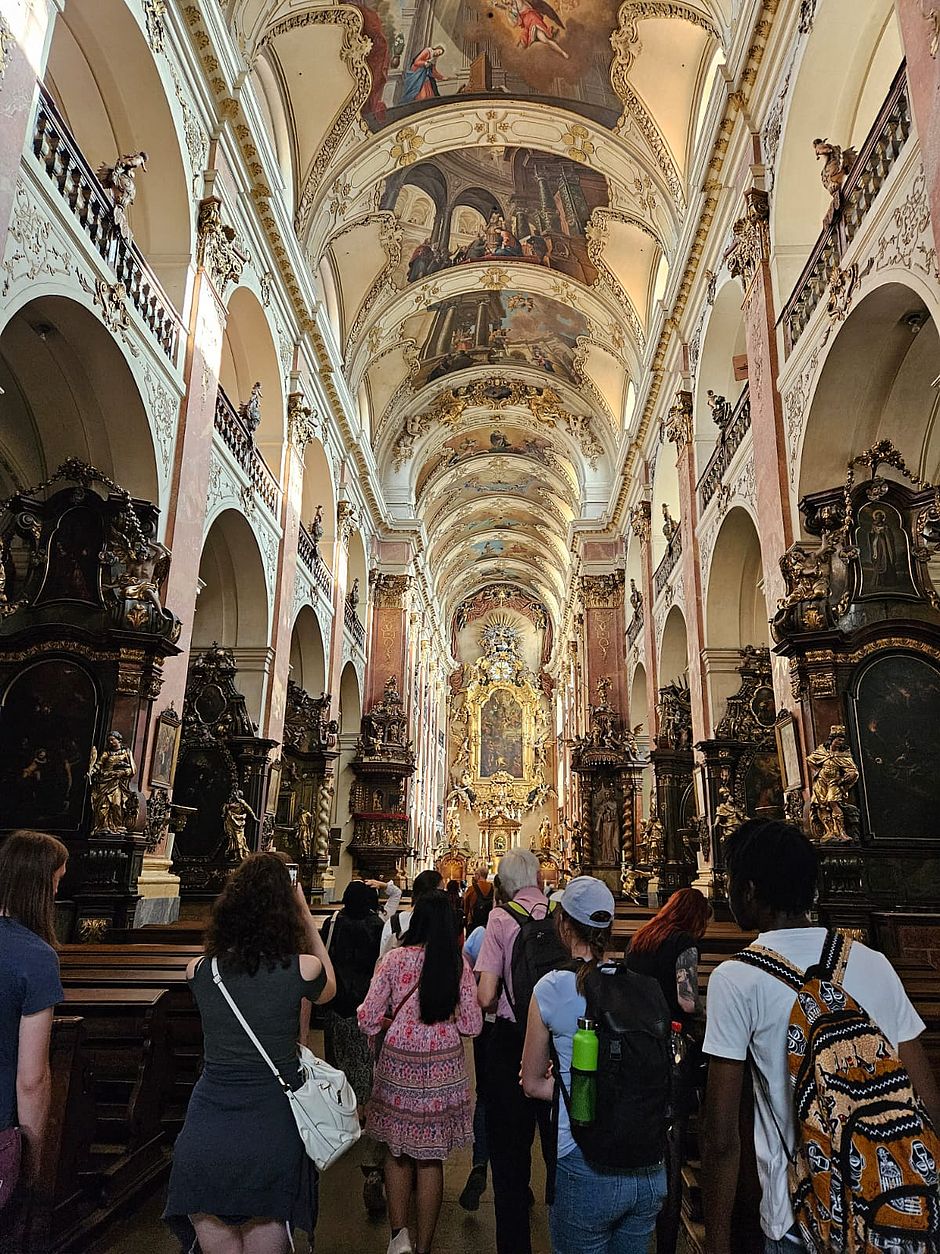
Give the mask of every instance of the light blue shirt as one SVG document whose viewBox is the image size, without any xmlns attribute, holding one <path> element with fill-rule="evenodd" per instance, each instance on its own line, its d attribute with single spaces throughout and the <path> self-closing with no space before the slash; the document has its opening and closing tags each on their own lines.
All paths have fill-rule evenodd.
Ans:
<svg viewBox="0 0 940 1254">
<path fill-rule="evenodd" d="M 464 944 L 464 953 L 470 962 L 471 966 L 475 965 L 482 946 L 486 931 L 485 925 L 481 925 L 474 929 L 467 938 Z"/>
<path fill-rule="evenodd" d="M 536 999 L 543 1022 L 550 1032 L 560 1068 L 560 1077 L 569 1093 L 571 1085 L 571 1066 L 573 1037 L 578 1027 L 578 1019 L 586 1016 L 586 999 L 576 991 L 576 971 L 556 970 L 548 973 L 536 983 L 533 994 Z M 577 1147 L 571 1132 L 568 1112 L 563 1095 L 559 1094 L 558 1111 L 558 1159 L 563 1158 Z"/>
</svg>

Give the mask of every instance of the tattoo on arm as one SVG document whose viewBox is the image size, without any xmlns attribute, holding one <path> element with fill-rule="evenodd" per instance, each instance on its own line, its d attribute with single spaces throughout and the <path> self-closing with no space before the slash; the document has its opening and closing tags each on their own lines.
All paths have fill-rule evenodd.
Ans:
<svg viewBox="0 0 940 1254">
<path fill-rule="evenodd" d="M 695 947 L 689 947 L 680 954 L 676 962 L 676 975 L 677 997 L 679 1005 L 686 1014 L 693 1014 L 697 1011 L 699 1002 L 697 969 L 698 965 L 698 955 Z"/>
</svg>

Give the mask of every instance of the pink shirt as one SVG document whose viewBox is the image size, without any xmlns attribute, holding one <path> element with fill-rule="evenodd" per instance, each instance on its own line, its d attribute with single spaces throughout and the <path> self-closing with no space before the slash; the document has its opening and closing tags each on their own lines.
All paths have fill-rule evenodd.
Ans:
<svg viewBox="0 0 940 1254">
<path fill-rule="evenodd" d="M 497 907 L 492 910 L 487 921 L 486 930 L 479 956 L 474 969 L 477 974 L 487 973 L 500 977 L 502 984 L 498 1001 L 497 1017 L 516 1022 L 505 991 L 507 984 L 512 992 L 511 979 L 512 951 L 519 924 L 511 913 L 504 908 Z M 514 902 L 530 912 L 537 906 L 539 917 L 548 907 L 548 900 L 536 886 L 521 889 L 514 898 Z"/>
</svg>

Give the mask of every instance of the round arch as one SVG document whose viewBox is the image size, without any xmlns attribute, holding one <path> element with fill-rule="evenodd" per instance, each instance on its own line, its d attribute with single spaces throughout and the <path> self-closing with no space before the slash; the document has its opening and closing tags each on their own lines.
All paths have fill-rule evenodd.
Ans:
<svg viewBox="0 0 940 1254">
<path fill-rule="evenodd" d="M 290 648 L 290 678 L 312 696 L 320 696 L 326 689 L 325 647 L 319 621 L 310 606 L 303 606 L 298 614 L 293 627 Z"/>
<path fill-rule="evenodd" d="M 90 310 L 66 296 L 41 296 L 25 304 L 11 316 L 0 334 L 0 500 L 19 489 L 42 481 L 66 459 L 74 456 L 95 466 L 136 497 L 160 504 L 160 483 L 156 451 L 147 410 L 131 370 L 116 340 Z"/>
<path fill-rule="evenodd" d="M 368 594 L 368 582 L 366 554 L 362 536 L 357 530 L 350 535 L 347 572 L 347 588 L 350 592 L 358 579 L 359 606 L 356 612 L 361 621 L 365 621 L 366 609 Z"/>
<path fill-rule="evenodd" d="M 814 138 L 827 138 L 844 148 L 861 145 L 878 113 L 904 57 L 892 0 L 871 0 L 861 7 L 856 0 L 831 0 L 817 6 L 784 118 L 774 176 L 770 227 L 778 309 L 784 306 L 821 231 L 830 198 L 819 177 L 820 166 L 813 149 Z M 826 100 L 825 125 L 820 122 L 820 102 Z M 852 40 L 846 43 L 845 30 L 852 30 Z"/>
<path fill-rule="evenodd" d="M 662 687 L 674 682 L 680 682 L 686 677 L 688 669 L 688 656 L 686 623 L 681 609 L 677 606 L 673 606 L 668 613 L 663 629 L 660 648 L 659 679 Z"/>
<path fill-rule="evenodd" d="M 302 486 L 302 506 L 301 521 L 308 532 L 313 529 L 312 525 L 320 508 L 320 524 L 323 530 L 320 546 L 320 555 L 327 568 L 332 569 L 334 544 L 336 533 L 336 502 L 331 465 L 323 446 L 318 440 L 312 439 L 304 452 L 304 470 Z"/>
<path fill-rule="evenodd" d="M 645 666 L 642 662 L 637 664 L 632 677 L 630 692 L 630 721 L 635 727 L 639 722 L 644 724 L 643 733 L 648 740 L 648 730 L 646 726 L 648 714 L 648 684 Z"/>
<path fill-rule="evenodd" d="M 708 647 L 739 648 L 748 645 L 770 645 L 767 608 L 763 590 L 763 572 L 760 542 L 756 527 L 748 511 L 741 506 L 730 509 L 717 535 L 711 563 L 706 601 L 706 642 Z"/>
<path fill-rule="evenodd" d="M 704 470 L 704 465 L 716 442 L 719 432 L 713 420 L 708 395 L 710 390 L 734 405 L 746 385 L 735 378 L 734 358 L 746 355 L 746 337 L 740 284 L 735 280 L 729 280 L 719 290 L 704 328 L 696 382 L 695 403 L 696 444 L 699 456 L 699 474 Z"/>
<path fill-rule="evenodd" d="M 254 293 L 247 287 L 239 286 L 234 289 L 228 304 L 228 315 L 224 334 L 220 378 L 221 387 L 235 408 L 248 402 L 255 382 L 261 384 L 260 422 L 254 433 L 255 444 L 280 483 L 282 458 L 286 443 L 286 409 L 281 366 L 273 334 L 264 308 Z"/>
<path fill-rule="evenodd" d="M 871 291 L 853 310 L 832 343 L 819 376 L 804 429 L 797 482 L 797 497 L 842 483 L 847 461 L 883 437 L 891 440 L 913 471 L 932 481 L 940 472 L 940 435 L 934 384 L 940 352 L 937 325 L 921 295 L 903 283 L 889 282 Z"/>
<path fill-rule="evenodd" d="M 238 684 L 246 698 L 250 715 L 259 722 L 267 677 L 266 655 L 269 629 L 269 605 L 263 560 L 254 533 L 244 516 L 235 509 L 227 509 L 217 516 L 205 537 L 199 570 L 200 586 L 193 619 L 192 648 L 198 650 L 216 643 L 234 650 L 239 668 Z"/>
<path fill-rule="evenodd" d="M 356 752 L 356 745 L 361 725 L 362 709 L 362 699 L 359 679 L 352 661 L 346 663 L 341 673 L 339 694 L 340 754 L 337 766 L 337 784 L 334 795 L 334 822 L 341 832 L 341 854 L 336 873 L 335 895 L 339 898 L 352 875 L 353 867 L 352 858 L 347 848 L 352 835 L 352 821 L 349 808 L 350 791 L 356 779 L 351 764 Z"/>
<path fill-rule="evenodd" d="M 678 522 L 681 518 L 678 468 L 675 447 L 663 438 L 657 455 L 652 492 L 651 532 L 653 564 L 654 569 L 666 551 L 667 543 L 663 529 L 665 518 L 663 506 L 667 506 L 671 517 Z"/>
<path fill-rule="evenodd" d="M 189 177 L 167 91 L 146 38 L 124 0 L 71 0 L 56 17 L 44 82 L 92 168 L 114 162 L 120 155 L 143 150 L 148 154 L 147 172 L 137 173 L 136 196 L 129 214 L 134 240 L 147 259 L 177 310 L 183 311 L 190 263 L 194 250 L 194 214 Z"/>
<path fill-rule="evenodd" d="M 358 734 L 360 728 L 362 713 L 361 693 L 359 679 L 354 665 L 350 660 L 344 667 L 340 678 L 339 713 L 340 731 L 342 735 Z"/>
<path fill-rule="evenodd" d="M 293 213 L 296 196 L 296 186 L 294 174 L 294 138 L 290 121 L 282 97 L 276 73 L 269 61 L 266 53 L 262 52 L 258 57 L 250 76 L 252 83 L 277 160 L 284 184 L 286 205 L 289 213 Z"/>
</svg>

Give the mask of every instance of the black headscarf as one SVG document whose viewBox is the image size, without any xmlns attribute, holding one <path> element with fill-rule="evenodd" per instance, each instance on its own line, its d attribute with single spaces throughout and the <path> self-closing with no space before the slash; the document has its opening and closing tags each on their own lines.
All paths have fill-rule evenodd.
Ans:
<svg viewBox="0 0 940 1254">
<path fill-rule="evenodd" d="M 342 900 L 344 911 L 351 919 L 363 919 L 378 909 L 378 892 L 361 880 L 353 880 L 347 886 L 344 892 Z"/>
</svg>

